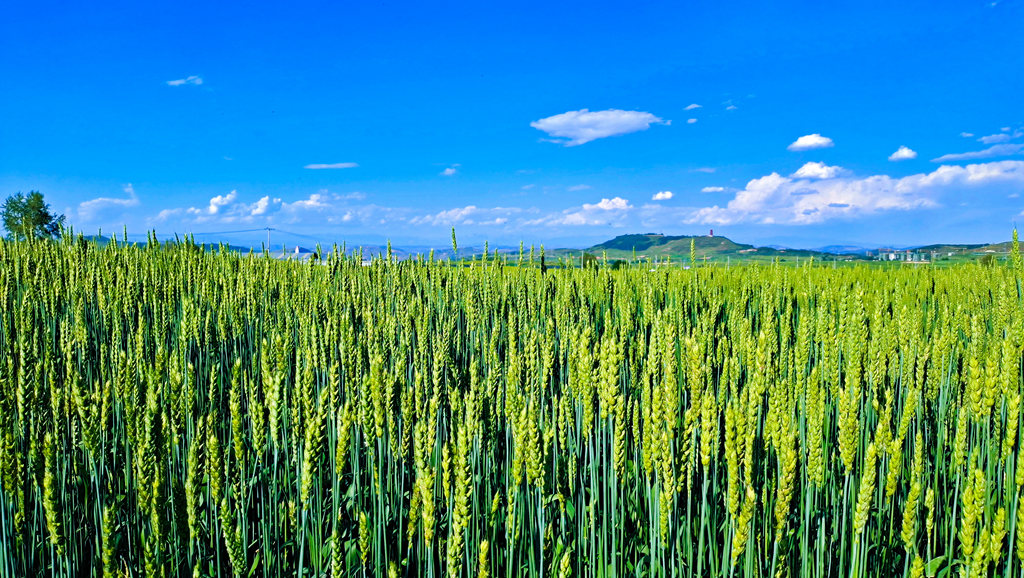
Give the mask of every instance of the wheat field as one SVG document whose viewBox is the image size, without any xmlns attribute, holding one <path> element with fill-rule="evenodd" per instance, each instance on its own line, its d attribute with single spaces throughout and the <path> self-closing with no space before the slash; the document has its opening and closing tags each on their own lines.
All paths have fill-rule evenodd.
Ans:
<svg viewBox="0 0 1024 578">
<path fill-rule="evenodd" d="M 0 574 L 7 576 L 220 576 L 683 577 L 1024 576 L 1024 460 L 1019 459 L 1024 268 L 1016 247 L 1007 263 L 944 268 L 785 266 L 589 269 L 545 268 L 528 255 L 480 256 L 470 261 L 377 259 L 364 267 L 360 255 L 337 248 L 306 264 L 212 250 L 191 243 L 96 246 L 79 237 L 56 242 L 0 242 Z"/>
</svg>

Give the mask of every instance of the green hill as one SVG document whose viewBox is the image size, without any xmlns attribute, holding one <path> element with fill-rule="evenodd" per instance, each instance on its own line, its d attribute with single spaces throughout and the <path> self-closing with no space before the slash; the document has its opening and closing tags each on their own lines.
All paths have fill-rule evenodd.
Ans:
<svg viewBox="0 0 1024 578">
<path fill-rule="evenodd" d="M 684 254 L 689 255 L 691 238 L 697 250 L 714 254 L 737 251 L 752 248 L 752 246 L 738 244 L 724 237 L 694 236 L 669 236 L 654 234 L 631 234 L 619 236 L 590 248 L 589 251 L 621 251 L 631 254 L 635 250 L 638 254 L 648 252 L 661 255 L 676 254 Z"/>
<path fill-rule="evenodd" d="M 599 257 L 606 255 L 610 259 L 620 259 L 663 260 L 667 259 L 681 263 L 687 262 L 690 258 L 691 240 L 698 260 L 716 262 L 734 261 L 739 262 L 780 260 L 784 261 L 810 258 L 821 259 L 858 260 L 863 258 L 857 255 L 835 255 L 816 251 L 763 247 L 737 243 L 725 237 L 704 235 L 694 236 L 671 236 L 649 233 L 621 235 L 583 250 L 560 249 L 553 252 L 556 257 L 578 257 L 581 253 L 590 254 Z"/>
</svg>

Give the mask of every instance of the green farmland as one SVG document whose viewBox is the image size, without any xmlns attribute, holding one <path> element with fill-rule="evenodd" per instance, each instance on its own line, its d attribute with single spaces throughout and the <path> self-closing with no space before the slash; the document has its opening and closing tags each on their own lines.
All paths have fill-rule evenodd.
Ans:
<svg viewBox="0 0 1024 578">
<path fill-rule="evenodd" d="M 825 264 L 729 266 L 549 268 L 517 256 L 466 261 L 361 259 L 335 251 L 307 264 L 203 249 L 190 243 L 107 246 L 69 238 L 59 242 L 0 242 L 0 576 L 690 577 L 1021 576 L 1024 571 L 1024 460 L 1020 460 L 1024 269 L 1016 247 L 1007 261 L 936 268 Z"/>
</svg>

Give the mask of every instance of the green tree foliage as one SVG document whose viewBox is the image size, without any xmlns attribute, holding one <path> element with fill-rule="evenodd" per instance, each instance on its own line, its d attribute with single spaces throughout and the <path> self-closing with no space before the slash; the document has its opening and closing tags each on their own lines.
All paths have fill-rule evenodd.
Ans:
<svg viewBox="0 0 1024 578">
<path fill-rule="evenodd" d="M 42 194 L 37 191 L 30 191 L 26 196 L 20 192 L 7 198 L 0 211 L 2 213 L 3 225 L 10 238 L 18 240 L 24 240 L 34 238 L 46 238 L 58 236 L 65 221 L 65 216 L 50 212 L 50 206 L 46 203 Z"/>
</svg>

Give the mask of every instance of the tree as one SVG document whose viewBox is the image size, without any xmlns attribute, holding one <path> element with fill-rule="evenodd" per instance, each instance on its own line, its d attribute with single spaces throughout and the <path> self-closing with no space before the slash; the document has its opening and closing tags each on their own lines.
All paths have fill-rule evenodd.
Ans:
<svg viewBox="0 0 1024 578">
<path fill-rule="evenodd" d="M 27 196 L 20 192 L 7 198 L 0 211 L 3 221 L 3 225 L 8 233 L 9 238 L 17 240 L 24 240 L 36 238 L 47 238 L 59 235 L 65 221 L 65 216 L 50 212 L 50 206 L 46 203 L 42 194 L 37 191 L 30 191 Z"/>
</svg>

